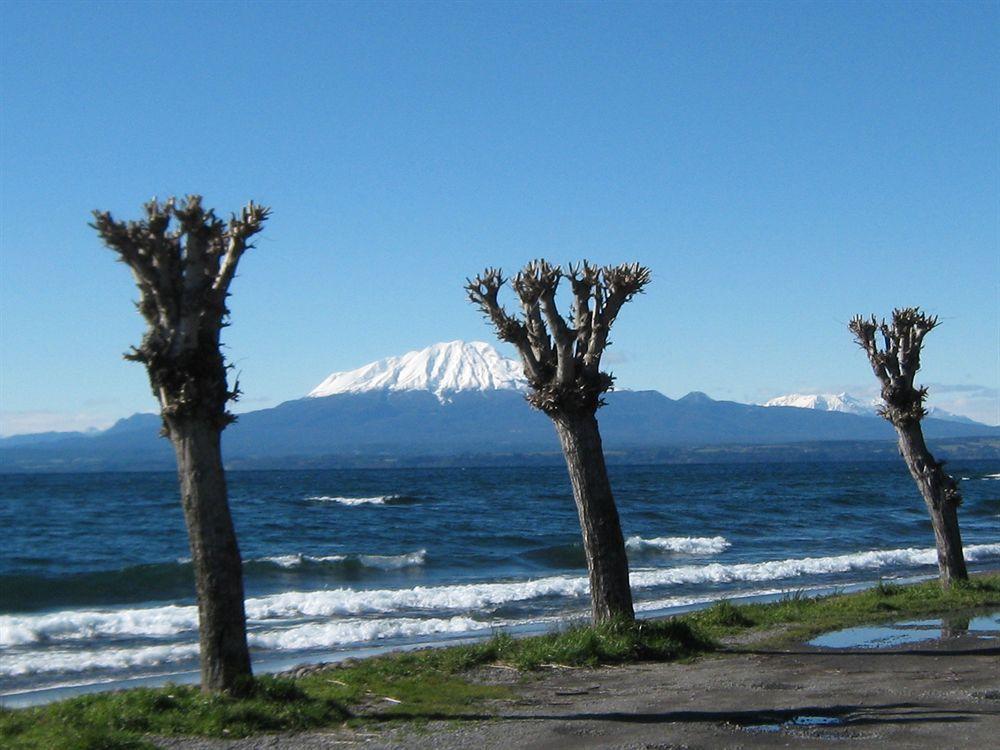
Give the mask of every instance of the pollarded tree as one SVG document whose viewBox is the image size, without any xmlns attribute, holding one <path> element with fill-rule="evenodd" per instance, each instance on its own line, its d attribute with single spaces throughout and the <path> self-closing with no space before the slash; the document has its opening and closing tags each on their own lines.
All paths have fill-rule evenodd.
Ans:
<svg viewBox="0 0 1000 750">
<path fill-rule="evenodd" d="M 238 692 L 249 687 L 252 671 L 247 643 L 241 558 L 229 507 L 220 444 L 221 431 L 234 419 L 225 404 L 238 396 L 238 384 L 230 391 L 227 382 L 227 367 L 220 348 L 220 331 L 227 323 L 226 297 L 241 257 L 268 217 L 269 209 L 251 203 L 225 223 L 203 207 L 200 196 L 193 195 L 183 200 L 151 201 L 145 205 L 145 219 L 120 223 L 107 212 L 94 212 L 94 226 L 103 241 L 130 267 L 141 295 L 137 307 L 149 326 L 139 347 L 134 347 L 125 358 L 145 364 L 152 389 L 160 405 L 164 434 L 171 440 L 176 454 L 181 495 L 196 581 L 199 622 L 202 691 Z"/>
<path fill-rule="evenodd" d="M 924 337 L 939 324 L 936 316 L 928 316 L 916 308 L 894 309 L 891 323 L 857 316 L 848 324 L 857 342 L 865 351 L 874 372 L 880 383 L 883 403 L 879 413 L 892 424 L 897 432 L 899 450 L 928 508 L 935 536 L 941 584 L 947 589 L 953 581 L 968 579 L 957 514 L 957 510 L 962 500 L 957 480 L 944 471 L 943 462 L 936 461 L 926 446 L 921 426 L 926 411 L 923 405 L 927 395 L 927 388 L 914 386 L 914 380 L 919 368 Z"/>
<path fill-rule="evenodd" d="M 589 575 L 594 623 L 614 618 L 634 619 L 627 558 L 619 519 L 607 472 L 595 411 L 604 404 L 602 395 L 612 387 L 612 377 L 601 370 L 601 358 L 608 344 L 609 331 L 623 305 L 648 284 L 651 272 L 638 264 L 598 267 L 585 262 L 565 270 L 541 260 L 531 262 L 513 278 L 512 287 L 520 302 L 521 316 L 510 315 L 498 301 L 498 294 L 505 281 L 500 270 L 490 269 L 466 284 L 468 295 L 495 327 L 499 338 L 516 346 L 530 387 L 529 402 L 552 418 L 563 449 L 580 522 Z M 571 316 L 565 320 L 556 307 L 556 292 L 562 277 L 570 281 L 573 299 Z"/>
</svg>

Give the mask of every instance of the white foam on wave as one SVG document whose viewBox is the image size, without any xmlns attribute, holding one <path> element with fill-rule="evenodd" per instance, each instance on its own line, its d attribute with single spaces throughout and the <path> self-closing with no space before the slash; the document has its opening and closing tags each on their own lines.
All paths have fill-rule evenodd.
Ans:
<svg viewBox="0 0 1000 750">
<path fill-rule="evenodd" d="M 649 612 L 674 609 L 682 607 L 693 607 L 719 601 L 721 597 L 719 591 L 709 594 L 700 596 L 674 597 L 640 601 L 635 603 L 635 612 Z M 771 588 L 769 589 L 757 589 L 727 592 L 724 598 L 736 600 L 752 597 L 774 596 L 788 593 L 789 588 Z M 805 590 L 818 589 L 827 587 L 807 587 L 799 590 Z"/>
<path fill-rule="evenodd" d="M 555 576 L 533 580 L 493 583 L 477 583 L 435 586 L 419 586 L 407 589 L 384 589 L 358 590 L 347 588 L 305 592 L 290 592 L 246 600 L 247 616 L 260 620 L 310 617 L 349 616 L 365 614 L 378 614 L 404 610 L 479 610 L 508 603 L 549 596 L 582 596 L 588 592 L 587 578 L 572 576 Z"/>
<path fill-rule="evenodd" d="M 476 583 L 404 589 L 357 590 L 344 588 L 309 592 L 291 592 L 247 600 L 247 614 L 256 619 L 281 619 L 295 617 L 319 617 L 385 613 L 402 610 L 476 610 L 548 596 L 569 597 L 585 596 L 589 589 L 587 578 L 580 576 L 553 576 L 534 580 L 490 583 Z M 824 557 L 791 559 L 756 563 L 695 565 L 634 570 L 630 576 L 633 587 L 641 589 L 673 584 L 718 583 L 743 581 L 754 582 L 795 578 L 803 576 L 889 568 L 910 565 L 936 565 L 935 549 L 906 548 L 894 550 L 879 550 Z M 967 545 L 965 552 L 967 561 L 1000 558 L 1000 544 Z"/>
<path fill-rule="evenodd" d="M 421 565 L 425 563 L 427 551 L 422 549 L 413 552 L 396 555 L 344 555 L 312 556 L 299 553 L 255 558 L 250 562 L 268 562 L 287 569 L 294 569 L 307 564 L 342 563 L 352 559 L 356 560 L 361 566 L 385 570 L 391 570 Z"/>
<path fill-rule="evenodd" d="M 425 548 L 414 552 L 397 555 L 360 555 L 357 559 L 363 566 L 387 570 L 392 570 L 410 567 L 420 566 L 425 563 L 427 552 Z"/>
<path fill-rule="evenodd" d="M 337 503 L 348 506 L 369 505 L 384 505 L 392 502 L 401 499 L 401 495 L 390 495 L 367 497 L 354 497 L 332 496 L 321 495 L 306 497 L 308 501 Z"/>
<path fill-rule="evenodd" d="M 485 623 L 466 616 L 458 616 L 449 618 L 400 618 L 367 620 L 357 619 L 302 624 L 288 628 L 253 633 L 248 637 L 251 645 L 272 650 L 299 650 L 323 648 L 366 642 L 396 637 L 409 637 L 447 633 L 460 633 L 473 632 L 503 625 L 508 623 Z"/>
<path fill-rule="evenodd" d="M 312 556 L 296 553 L 291 554 L 254 558 L 249 562 L 267 562 L 272 563 L 281 567 L 290 569 L 300 567 L 304 564 L 309 563 L 340 562 L 347 560 L 347 555 Z"/>
<path fill-rule="evenodd" d="M 166 605 L 157 607 L 103 611 L 85 611 L 69 610 L 39 615 L 0 615 L 0 647 L 18 646 L 45 640 L 75 640 L 99 637 L 132 636 L 166 637 L 197 629 L 197 608 L 193 606 Z"/>
<path fill-rule="evenodd" d="M 573 598 L 587 595 L 589 588 L 586 576 L 552 576 L 533 580 L 460 584 L 398 589 L 357 590 L 346 588 L 304 592 L 296 591 L 246 599 L 246 612 L 251 625 L 284 620 L 340 616 L 379 615 L 410 610 L 439 615 L 443 612 L 477 612 L 507 604 L 545 597 Z M 632 570 L 631 585 L 636 589 L 682 584 L 777 581 L 815 575 L 936 565 L 936 550 L 909 548 L 871 551 L 834 556 L 780 560 L 755 563 L 693 565 Z M 171 605 L 158 607 L 104 611 L 66 611 L 40 615 L 0 615 L 0 647 L 18 646 L 48 639 L 73 640 L 120 636 L 170 636 L 197 630 L 197 608 Z M 1000 558 L 1000 543 L 966 546 L 965 555 L 970 562 Z"/>
<path fill-rule="evenodd" d="M 681 566 L 672 568 L 640 570 L 632 572 L 631 579 L 632 585 L 642 588 L 671 584 L 694 583 L 722 583 L 742 581 L 754 582 L 787 579 L 810 575 L 842 573 L 860 570 L 878 570 L 891 567 L 911 565 L 933 565 L 938 562 L 935 549 L 906 548 L 893 550 L 880 550 L 825 557 L 789 559 L 756 563 L 726 564 L 715 563 L 702 566 Z M 965 547 L 965 556 L 968 561 L 989 559 L 1000 556 L 1000 543 L 996 544 L 970 545 Z"/>
<path fill-rule="evenodd" d="M 982 477 L 982 479 L 987 480 L 993 480 L 1000 479 L 1000 473 L 995 473 L 991 474 L 987 474 Z"/>
<path fill-rule="evenodd" d="M 466 616 L 447 618 L 401 618 L 366 620 L 356 619 L 322 623 L 309 623 L 248 634 L 248 642 L 253 647 L 276 651 L 288 651 L 329 648 L 399 637 L 415 637 L 439 634 L 473 633 L 512 623 L 507 622 L 485 623 Z M 147 667 L 195 658 L 199 651 L 197 643 L 183 643 L 123 648 L 108 648 L 79 650 L 61 649 L 41 649 L 5 655 L 0 666 L 0 675 L 9 677 L 54 672 L 69 673 L 100 669 L 123 669 L 142 666 Z"/>
<path fill-rule="evenodd" d="M 633 535 L 626 540 L 626 548 L 633 551 L 656 550 L 668 552 L 697 555 L 702 554 L 718 554 L 731 546 L 730 542 L 722 536 L 708 537 L 661 537 L 646 539 Z"/>
<path fill-rule="evenodd" d="M 78 672 L 102 669 L 123 669 L 142 666 L 153 666 L 195 658 L 200 653 L 197 643 L 183 643 L 132 648 L 108 648 L 81 650 L 51 649 L 5 654 L 0 667 L 0 675 L 9 677 L 50 672 Z"/>
</svg>

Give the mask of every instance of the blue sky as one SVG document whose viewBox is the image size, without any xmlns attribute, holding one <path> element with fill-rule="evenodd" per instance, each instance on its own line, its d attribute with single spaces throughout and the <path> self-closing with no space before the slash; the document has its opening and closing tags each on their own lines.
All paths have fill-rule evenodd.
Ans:
<svg viewBox="0 0 1000 750">
<path fill-rule="evenodd" d="M 654 270 L 648 293 L 625 308 L 616 328 L 611 366 L 621 387 L 658 389 L 673 397 L 698 389 L 715 397 L 754 402 L 792 391 L 872 391 L 873 377 L 845 327 L 852 314 L 920 304 L 945 322 L 927 341 L 922 382 L 932 384 L 932 403 L 994 423 L 1000 422 L 1000 249 L 998 241 L 998 5 L 994 3 L 125 3 L 4 3 L 2 29 L 2 179 L 0 305 L 0 433 L 106 425 L 118 417 L 155 408 L 142 368 L 120 358 L 142 333 L 131 277 L 86 225 L 94 207 L 132 218 L 148 197 L 197 192 L 224 213 L 251 199 L 273 206 L 273 218 L 234 283 L 227 353 L 239 370 L 247 410 L 302 396 L 329 373 L 444 340 L 493 338 L 462 292 L 463 279 L 488 264 L 514 269 L 530 258 L 642 261 Z"/>
</svg>

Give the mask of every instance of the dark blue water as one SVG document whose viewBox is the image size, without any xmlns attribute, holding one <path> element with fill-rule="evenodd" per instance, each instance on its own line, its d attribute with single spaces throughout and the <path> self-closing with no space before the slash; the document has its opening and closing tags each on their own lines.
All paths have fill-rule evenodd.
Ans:
<svg viewBox="0 0 1000 750">
<path fill-rule="evenodd" d="M 319 658 L 374 643 L 398 645 L 579 617 L 587 611 L 585 572 L 575 511 L 565 472 L 560 468 L 231 472 L 231 502 L 244 559 L 251 641 L 257 660 Z M 0 583 L 0 693 L 47 685 L 90 682 L 190 669 L 196 662 L 192 575 L 174 474 L 0 475 L 0 522 L 4 532 Z M 902 464 L 858 464 L 614 467 L 610 471 L 629 547 L 635 594 L 640 611 L 669 611 L 727 596 L 748 596 L 934 574 L 933 538 L 922 502 Z M 998 567 L 1000 555 L 1000 468 L 993 463 L 956 463 L 948 467 L 963 480 L 962 528 L 972 568 Z"/>
</svg>

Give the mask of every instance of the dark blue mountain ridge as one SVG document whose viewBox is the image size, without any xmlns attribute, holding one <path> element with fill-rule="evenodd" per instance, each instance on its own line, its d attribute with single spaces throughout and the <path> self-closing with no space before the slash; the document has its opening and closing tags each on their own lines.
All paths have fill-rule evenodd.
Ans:
<svg viewBox="0 0 1000 750">
<path fill-rule="evenodd" d="M 375 457 L 404 460 L 419 457 L 467 457 L 558 452 L 558 443 L 548 418 L 529 407 L 520 390 L 501 389 L 456 392 L 443 399 L 428 391 L 413 390 L 346 393 L 288 401 L 271 408 L 244 413 L 222 436 L 225 461 L 244 467 L 275 466 L 315 457 Z M 893 441 L 893 427 L 883 420 L 851 414 L 790 407 L 765 407 L 712 399 L 698 391 L 676 400 L 655 391 L 618 391 L 607 394 L 607 405 L 598 412 L 605 448 L 609 451 L 647 450 L 677 446 L 769 445 L 842 441 Z M 97 434 L 67 433 L 61 438 L 48 433 L 33 442 L 30 435 L 0 439 L 0 471 L 163 469 L 173 467 L 173 453 L 168 441 L 159 437 L 160 421 L 156 414 L 136 414 Z M 928 439 L 1000 437 L 1000 428 L 979 424 L 926 418 L 923 424 Z"/>
</svg>

